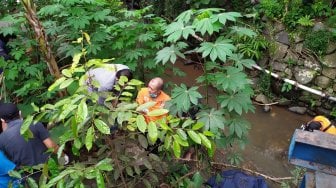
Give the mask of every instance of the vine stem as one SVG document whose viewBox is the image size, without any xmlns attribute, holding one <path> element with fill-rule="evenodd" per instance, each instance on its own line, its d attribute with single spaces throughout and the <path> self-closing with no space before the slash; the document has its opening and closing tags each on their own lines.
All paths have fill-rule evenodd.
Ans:
<svg viewBox="0 0 336 188">
<path fill-rule="evenodd" d="M 281 183 L 282 180 L 288 180 L 295 179 L 292 177 L 272 177 L 255 171 L 247 168 L 239 167 L 238 166 L 224 163 L 214 162 L 210 162 L 211 165 L 215 165 L 225 167 L 230 167 L 240 169 L 244 171 L 258 175 L 264 177 L 266 179 L 273 181 L 277 183 Z M 198 160 L 190 159 L 174 158 L 175 160 L 189 162 L 194 162 L 199 163 L 200 161 Z M 185 175 L 189 175 L 187 176 L 191 175 L 189 173 Z"/>
</svg>

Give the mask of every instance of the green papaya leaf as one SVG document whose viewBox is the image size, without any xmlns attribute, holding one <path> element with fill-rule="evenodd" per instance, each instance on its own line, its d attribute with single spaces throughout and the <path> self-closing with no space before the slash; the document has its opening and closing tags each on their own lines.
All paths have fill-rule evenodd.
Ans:
<svg viewBox="0 0 336 188">
<path fill-rule="evenodd" d="M 146 109 L 150 109 L 149 108 L 154 106 L 156 103 L 157 102 L 151 101 L 146 103 L 145 103 L 141 105 L 136 108 L 136 111 L 140 112 Z"/>
<path fill-rule="evenodd" d="M 61 156 L 63 152 L 65 145 L 66 144 L 63 144 L 58 148 L 57 153 L 57 158 L 59 159 Z"/>
<path fill-rule="evenodd" d="M 94 135 L 94 128 L 92 125 L 87 131 L 87 132 L 85 140 L 85 145 L 88 151 L 92 148 L 92 146 Z"/>
<path fill-rule="evenodd" d="M 171 147 L 172 137 L 171 135 L 166 135 L 164 142 L 164 148 L 167 150 Z"/>
<path fill-rule="evenodd" d="M 193 125 L 192 130 L 197 130 L 203 127 L 204 125 L 204 123 L 202 122 L 197 122 L 197 123 Z"/>
<path fill-rule="evenodd" d="M 128 84 L 128 85 L 139 86 L 137 85 L 141 85 L 144 83 L 140 81 L 135 79 L 133 79 L 129 81 Z"/>
<path fill-rule="evenodd" d="M 33 121 L 34 116 L 30 115 L 28 115 L 25 119 L 20 129 L 20 134 L 22 135 L 26 133 L 26 132 L 29 128 Z"/>
<path fill-rule="evenodd" d="M 179 135 L 173 135 L 174 140 L 176 140 L 181 146 L 188 147 L 189 145 L 189 144 L 186 140 L 182 140 Z"/>
<path fill-rule="evenodd" d="M 21 177 L 21 175 L 18 171 L 12 170 L 10 171 L 9 172 L 9 176 L 20 179 Z"/>
<path fill-rule="evenodd" d="M 139 130 L 143 133 L 145 133 L 147 126 L 147 124 L 143 115 L 138 115 L 136 121 L 137 126 Z"/>
<path fill-rule="evenodd" d="M 148 143 L 147 139 L 144 135 L 140 134 L 138 136 L 138 141 L 143 148 L 147 148 L 148 147 Z"/>
<path fill-rule="evenodd" d="M 98 170 L 96 170 L 96 177 L 97 187 L 100 188 L 105 188 L 105 184 L 104 179 L 102 173 Z"/>
<path fill-rule="evenodd" d="M 62 77 L 58 79 L 48 88 L 48 91 L 52 91 L 57 88 L 55 87 L 59 87 L 60 84 L 63 83 L 66 78 L 64 77 Z"/>
<path fill-rule="evenodd" d="M 204 180 L 201 174 L 199 173 L 201 172 L 196 172 L 193 176 L 193 178 L 192 179 L 195 187 L 202 187 Z"/>
<path fill-rule="evenodd" d="M 95 168 L 98 168 L 99 170 L 106 171 L 112 171 L 113 169 L 112 163 L 113 163 L 112 159 L 108 158 L 106 158 L 98 162 L 95 166 Z"/>
<path fill-rule="evenodd" d="M 78 107 L 77 112 L 76 121 L 79 123 L 83 122 L 86 118 L 88 115 L 88 108 L 86 102 L 86 100 L 84 99 L 82 99 Z"/>
<path fill-rule="evenodd" d="M 62 89 L 63 89 L 69 86 L 74 80 L 75 79 L 70 78 L 66 80 L 60 84 L 59 88 Z"/>
<path fill-rule="evenodd" d="M 133 176 L 134 172 L 132 168 L 128 166 L 127 168 L 126 166 L 126 171 L 127 175 L 133 177 L 134 175 Z"/>
<path fill-rule="evenodd" d="M 36 182 L 33 178 L 29 177 L 28 180 L 28 184 L 30 188 L 38 188 L 38 186 Z"/>
<path fill-rule="evenodd" d="M 62 72 L 63 75 L 69 78 L 73 76 L 72 75 L 71 71 L 67 69 L 63 69 Z"/>
<path fill-rule="evenodd" d="M 181 154 L 181 150 L 180 145 L 177 140 L 174 140 L 173 145 L 173 150 L 175 157 L 180 158 Z"/>
<path fill-rule="evenodd" d="M 211 148 L 211 143 L 209 139 L 204 135 L 202 133 L 198 133 L 198 134 L 201 139 L 202 144 L 207 148 Z"/>
<path fill-rule="evenodd" d="M 182 128 L 185 128 L 189 126 L 195 122 L 191 119 L 187 119 L 182 125 Z"/>
<path fill-rule="evenodd" d="M 182 140 L 187 140 L 187 135 L 184 130 L 181 129 L 177 129 L 177 133 Z"/>
<path fill-rule="evenodd" d="M 55 184 L 66 176 L 68 175 L 76 172 L 76 170 L 68 168 L 67 169 L 63 171 L 57 176 L 51 179 L 46 186 L 49 187 L 51 187 L 55 185 Z"/>
<path fill-rule="evenodd" d="M 164 130 L 167 130 L 172 131 L 172 130 L 165 122 L 161 122 L 159 123 L 160 127 Z"/>
<path fill-rule="evenodd" d="M 167 114 L 169 111 L 170 110 L 164 109 L 157 109 L 152 111 L 151 111 L 146 114 L 149 116 L 159 116 Z"/>
<path fill-rule="evenodd" d="M 151 142 L 155 143 L 158 137 L 158 132 L 156 124 L 154 122 L 150 122 L 148 125 L 148 135 Z"/>
<path fill-rule="evenodd" d="M 206 136 L 214 137 L 216 135 L 210 131 L 205 131 L 202 133 Z"/>
<path fill-rule="evenodd" d="M 208 148 L 207 152 L 208 150 L 208 155 L 211 157 L 213 157 L 215 153 L 216 147 L 215 143 L 212 141 L 211 142 L 211 148 Z"/>
<path fill-rule="evenodd" d="M 106 134 L 110 134 L 110 129 L 108 125 L 107 127 L 107 125 L 104 121 L 97 119 L 96 120 L 95 118 L 94 123 L 96 127 L 101 133 Z"/>
<path fill-rule="evenodd" d="M 201 144 L 201 139 L 198 134 L 194 131 L 192 130 L 191 130 L 187 131 L 187 132 L 189 136 L 195 143 L 200 144 Z"/>
</svg>

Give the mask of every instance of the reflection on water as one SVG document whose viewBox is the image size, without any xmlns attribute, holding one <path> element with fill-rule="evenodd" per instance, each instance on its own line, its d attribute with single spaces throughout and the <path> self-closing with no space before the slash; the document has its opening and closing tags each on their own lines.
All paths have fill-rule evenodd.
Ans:
<svg viewBox="0 0 336 188">
<path fill-rule="evenodd" d="M 272 106 L 272 110 L 268 113 L 264 113 L 261 106 L 256 106 L 255 113 L 248 113 L 243 117 L 251 123 L 251 129 L 249 135 L 249 144 L 243 152 L 244 166 L 247 166 L 261 173 L 276 177 L 290 176 L 290 168 L 293 168 L 287 161 L 287 153 L 290 140 L 295 129 L 300 127 L 301 124 L 307 122 L 311 117 L 304 115 L 298 115 L 288 111 L 287 109 L 275 106 Z M 192 65 L 184 66 L 181 62 L 177 62 L 175 65 L 187 73 L 187 76 L 182 78 L 174 76 L 170 76 L 166 77 L 166 80 L 178 84 L 183 83 L 189 86 L 195 85 L 197 77 L 202 74 L 201 70 L 195 69 Z M 215 91 L 211 93 L 210 99 L 214 99 L 216 95 Z M 201 88 L 199 92 L 205 93 L 205 88 Z M 210 101 L 211 104 L 214 101 Z"/>
</svg>

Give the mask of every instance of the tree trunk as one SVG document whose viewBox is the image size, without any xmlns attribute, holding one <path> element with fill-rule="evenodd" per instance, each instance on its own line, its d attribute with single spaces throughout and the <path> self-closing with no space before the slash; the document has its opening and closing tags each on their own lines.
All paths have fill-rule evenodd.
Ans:
<svg viewBox="0 0 336 188">
<path fill-rule="evenodd" d="M 61 77 L 60 71 L 54 56 L 53 54 L 46 35 L 43 27 L 37 16 L 36 11 L 35 4 L 34 6 L 33 0 L 21 0 L 22 3 L 25 9 L 25 15 L 27 19 L 35 34 L 35 37 L 38 43 L 40 51 L 41 51 L 47 63 L 49 70 L 50 74 L 54 76 L 56 79 Z"/>
</svg>

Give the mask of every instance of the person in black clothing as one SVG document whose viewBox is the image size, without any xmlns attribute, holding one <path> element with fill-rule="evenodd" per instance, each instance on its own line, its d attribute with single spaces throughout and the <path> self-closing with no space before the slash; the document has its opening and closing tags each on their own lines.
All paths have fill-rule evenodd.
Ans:
<svg viewBox="0 0 336 188">
<path fill-rule="evenodd" d="M 2 57 L 5 59 L 3 60 L 8 60 L 10 56 L 9 57 L 9 52 L 7 48 L 6 47 L 6 41 L 4 39 L 0 38 L 0 57 Z"/>
<path fill-rule="evenodd" d="M 20 131 L 23 121 L 21 118 L 20 112 L 16 105 L 11 103 L 2 103 L 0 106 L 0 114 L 1 126 L 3 131 L 0 135 L 0 150 L 4 152 L 9 159 L 15 163 L 18 167 L 23 166 L 32 166 L 44 163 L 48 160 L 50 153 L 47 152 L 48 149 L 52 149 L 56 154 L 58 150 L 58 146 L 50 137 L 48 130 L 44 127 L 42 123 L 37 123 L 29 126 L 34 138 L 30 138 L 27 142 L 20 133 Z M 69 162 L 68 156 L 64 154 L 65 163 Z"/>
</svg>

